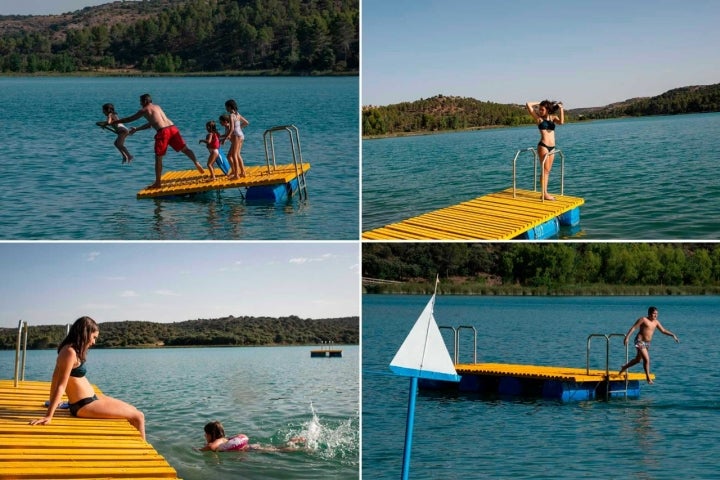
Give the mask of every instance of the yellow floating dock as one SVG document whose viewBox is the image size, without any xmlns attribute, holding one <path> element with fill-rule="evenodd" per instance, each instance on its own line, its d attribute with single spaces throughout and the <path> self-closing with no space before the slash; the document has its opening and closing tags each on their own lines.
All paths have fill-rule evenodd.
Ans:
<svg viewBox="0 0 720 480">
<path fill-rule="evenodd" d="M 22 381 L 14 388 L 12 380 L 0 380 L 0 479 L 57 479 L 61 478 L 88 479 L 132 478 L 137 479 L 164 478 L 177 479 L 177 471 L 147 442 L 142 440 L 138 432 L 128 421 L 121 419 L 87 419 L 71 417 L 67 409 L 57 409 L 51 425 L 31 426 L 28 421 L 45 415 L 44 402 L 48 400 L 50 382 Z"/>
<path fill-rule="evenodd" d="M 460 378 L 459 382 L 425 380 L 420 382 L 421 388 L 440 390 L 452 390 L 464 393 L 497 395 L 513 397 L 520 396 L 536 397 L 567 402 L 617 398 L 638 398 L 640 393 L 640 383 L 646 380 L 644 373 L 629 373 L 620 375 L 615 371 L 598 370 L 564 367 L 491 363 L 474 363 L 470 364 L 455 364 L 455 369 Z"/>
<path fill-rule="evenodd" d="M 291 183 L 310 169 L 310 163 L 302 163 L 296 168 L 294 164 L 280 165 L 270 169 L 266 166 L 245 166 L 246 176 L 237 180 L 229 180 L 219 168 L 214 169 L 216 180 L 212 182 L 208 170 L 204 175 L 195 170 L 169 171 L 161 176 L 161 188 L 145 188 L 137 193 L 137 199 L 182 195 L 234 188 L 248 188 L 283 185 Z"/>
<path fill-rule="evenodd" d="M 599 370 L 565 367 L 543 366 L 511 364 L 487 363 L 477 363 L 475 364 L 456 364 L 455 367 L 458 374 L 502 376 L 507 376 L 540 380 L 554 380 L 566 382 L 601 382 L 606 380 L 606 370 Z M 634 373 L 628 372 L 627 377 L 628 381 L 645 381 L 645 373 Z M 610 371 L 609 380 L 614 381 L 625 381 L 625 375 Z M 650 378 L 655 378 L 653 373 Z"/>
<path fill-rule="evenodd" d="M 448 207 L 369 231 L 363 232 L 362 238 L 368 240 L 507 240 L 517 238 L 523 234 L 579 207 L 585 203 L 583 198 L 555 194 L 556 201 L 542 201 L 540 192 L 517 189 L 514 196 L 512 187 L 497 193 L 492 193 L 454 206 Z"/>
</svg>

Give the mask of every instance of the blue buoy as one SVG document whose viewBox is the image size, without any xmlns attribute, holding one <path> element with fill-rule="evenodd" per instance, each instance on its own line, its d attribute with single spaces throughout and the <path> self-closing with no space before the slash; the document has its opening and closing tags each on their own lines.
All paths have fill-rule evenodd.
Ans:
<svg viewBox="0 0 720 480">
<path fill-rule="evenodd" d="M 525 232 L 517 237 L 518 239 L 539 240 L 553 238 L 557 236 L 559 232 L 559 223 L 558 218 L 554 218 Z"/>
<path fill-rule="evenodd" d="M 246 194 L 246 200 L 249 201 L 274 202 L 279 202 L 291 197 L 298 188 L 298 179 L 296 178 L 284 184 L 248 187 Z"/>
<path fill-rule="evenodd" d="M 577 226 L 580 221 L 580 207 L 575 208 L 562 214 L 558 217 L 560 225 L 563 226 Z"/>
</svg>

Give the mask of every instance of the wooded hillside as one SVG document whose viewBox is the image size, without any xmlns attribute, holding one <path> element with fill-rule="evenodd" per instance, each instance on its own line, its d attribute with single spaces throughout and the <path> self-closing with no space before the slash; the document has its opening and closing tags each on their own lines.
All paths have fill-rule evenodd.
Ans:
<svg viewBox="0 0 720 480">
<path fill-rule="evenodd" d="M 687 113 L 697 113 L 716 112 L 720 111 L 720 84 L 703 86 L 691 86 L 674 89 L 653 97 L 632 99 L 599 108 L 570 110 L 571 114 L 576 117 L 593 119 L 621 117 L 626 116 L 669 115 Z"/>
<path fill-rule="evenodd" d="M 528 114 L 524 105 L 504 104 L 480 101 L 472 98 L 450 97 L 439 95 L 431 98 L 385 106 L 364 106 L 362 113 L 362 130 L 364 136 L 378 136 L 473 129 L 502 126 L 513 126 L 534 123 L 532 117 Z M 566 121 L 636 116 L 710 112 L 720 112 L 720 84 L 704 86 L 693 86 L 674 89 L 654 97 L 630 99 L 602 107 L 570 109 L 566 113 Z"/>
<path fill-rule="evenodd" d="M 458 130 L 496 126 L 510 126 L 533 123 L 533 119 L 527 112 L 524 106 L 499 104 L 491 102 L 484 102 L 470 98 L 438 96 L 432 98 L 386 106 L 364 106 L 362 113 L 363 135 L 371 136 L 451 130 Z"/>
<path fill-rule="evenodd" d="M 425 243 L 363 243 L 362 273 L 364 278 L 426 285 L 432 290 L 435 276 L 439 274 L 446 293 L 524 294 L 525 290 L 539 294 L 643 294 L 720 293 L 720 244 L 600 243 L 547 243 L 530 242 L 508 244 Z M 366 282 L 365 290 L 372 293 L 393 292 L 412 293 L 397 283 Z"/>
<path fill-rule="evenodd" d="M 304 319 L 294 316 L 280 318 L 260 317 L 230 317 L 215 319 L 202 319 L 173 323 L 157 323 L 145 321 L 100 322 L 100 335 L 95 348 L 147 346 L 220 346 L 301 345 L 317 344 L 325 342 L 332 342 L 338 344 L 359 344 L 359 317 L 324 319 Z M 55 348 L 65 337 L 67 327 L 58 325 L 34 326 L 30 325 L 28 337 L 28 349 Z M 17 338 L 17 329 L 0 328 L 0 349 L 15 349 Z"/>
<path fill-rule="evenodd" d="M 70 73 L 80 71 L 137 71 L 167 73 L 214 72 L 261 72 L 266 73 L 357 72 L 359 68 L 359 0 L 147 0 L 139 2 L 115 2 L 62 15 L 46 16 L 0 16 L 0 68 L 2 72 L 32 74 L 42 72 Z"/>
</svg>

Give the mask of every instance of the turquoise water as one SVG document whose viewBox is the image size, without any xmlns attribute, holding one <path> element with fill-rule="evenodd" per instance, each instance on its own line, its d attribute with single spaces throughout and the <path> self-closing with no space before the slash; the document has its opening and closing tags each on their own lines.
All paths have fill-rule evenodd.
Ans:
<svg viewBox="0 0 720 480">
<path fill-rule="evenodd" d="M 589 239 L 637 239 L 656 240 L 679 239 L 717 239 L 720 232 L 717 219 L 720 208 L 720 182 L 717 175 L 717 153 L 720 149 L 720 113 L 600 121 L 562 125 L 557 131 L 557 142 L 566 154 L 565 194 L 585 198 L 579 231 L 562 231 L 561 235 Z M 416 215 L 512 187 L 512 161 L 516 150 L 537 145 L 538 138 L 536 126 L 376 140 L 362 141 L 363 181 L 363 231 L 375 228 Z M 518 188 L 533 189 L 532 162 L 527 155 L 518 161 Z M 560 163 L 558 157 L 551 173 L 550 192 L 560 191 Z"/>
<path fill-rule="evenodd" d="M 645 479 L 716 478 L 720 441 L 720 377 L 717 370 L 720 348 L 715 342 L 720 297 L 466 297 L 437 296 L 434 315 L 440 325 L 474 325 L 478 331 L 478 361 L 585 367 L 587 336 L 592 333 L 625 333 L 636 319 L 646 313 L 648 305 L 658 306 L 661 323 L 680 337 L 680 344 L 656 332 L 651 351 L 651 368 L 657 377 L 654 386 L 641 385 L 640 399 L 567 403 L 535 399 L 514 400 L 421 392 L 418 396 L 410 474 L 413 479 L 448 478 L 534 478 L 538 479 L 627 478 Z M 387 366 L 429 299 L 425 296 L 363 296 L 362 455 L 363 478 L 398 478 L 401 471 L 409 379 L 391 375 Z M 604 368 L 604 345 L 592 343 L 590 368 Z M 471 361 L 472 338 L 461 337 L 461 361 Z M 624 359 L 624 350 L 618 342 L 611 353 L 611 367 L 618 368 Z M 631 371 L 643 371 L 637 365 Z"/>
<path fill-rule="evenodd" d="M 146 414 L 148 440 L 186 480 L 216 478 L 271 479 L 357 479 L 359 475 L 359 417 L 358 346 L 342 346 L 343 358 L 310 358 L 310 347 L 212 348 L 129 350 L 91 350 L 88 359 L 88 376 L 104 393 L 132 403 Z M 305 436 L 311 449 L 307 452 L 266 453 L 254 452 L 199 452 L 194 449 L 204 445 L 203 426 L 212 419 L 222 421 L 227 434 L 246 433 L 253 443 L 280 446 L 293 436 Z M 26 379 L 50 381 L 56 356 L 56 351 L 28 351 Z M 0 351 L 0 378 L 12 378 L 14 351 Z"/>
<path fill-rule="evenodd" d="M 0 194 L 0 239 L 124 240 L 283 239 L 358 239 L 359 215 L 358 78 L 314 78 L 217 77 L 211 78 L 0 78 L 3 100 L 0 115 L 0 150 L 3 166 Z M 299 128 L 303 158 L 312 165 L 307 177 L 309 202 L 302 204 L 297 199 L 277 205 L 247 204 L 237 191 L 229 190 L 188 200 L 136 199 L 136 193 L 154 181 L 153 131 L 142 131 L 128 138 L 125 145 L 136 158 L 132 165 L 122 165 L 120 155 L 113 145 L 116 136 L 95 126 L 95 122 L 103 119 L 101 105 L 111 101 L 121 116 L 129 116 L 139 110 L 139 95 L 150 92 L 155 102 L 164 108 L 202 164 L 207 162 L 207 150 L 197 142 L 206 136 L 205 123 L 224 113 L 224 100 L 235 98 L 242 114 L 250 121 L 242 154 L 247 165 L 265 165 L 263 132 L 272 126 L 294 124 Z M 170 150 L 164 161 L 164 171 L 191 169 L 193 164 L 183 155 Z M 291 163 L 290 147 L 283 136 L 277 136 L 277 163 Z"/>
</svg>

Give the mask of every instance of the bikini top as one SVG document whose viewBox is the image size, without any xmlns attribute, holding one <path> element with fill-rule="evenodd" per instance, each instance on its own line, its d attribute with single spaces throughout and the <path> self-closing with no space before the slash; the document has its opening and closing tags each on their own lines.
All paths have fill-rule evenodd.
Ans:
<svg viewBox="0 0 720 480">
<path fill-rule="evenodd" d="M 70 376 L 75 377 L 83 377 L 85 376 L 87 371 L 85 365 L 84 361 L 77 367 L 73 368 L 70 372 Z"/>
<path fill-rule="evenodd" d="M 554 131 L 555 129 L 555 124 L 552 120 L 548 120 L 544 119 L 538 124 L 538 129 L 541 130 L 545 130 Z"/>
</svg>

